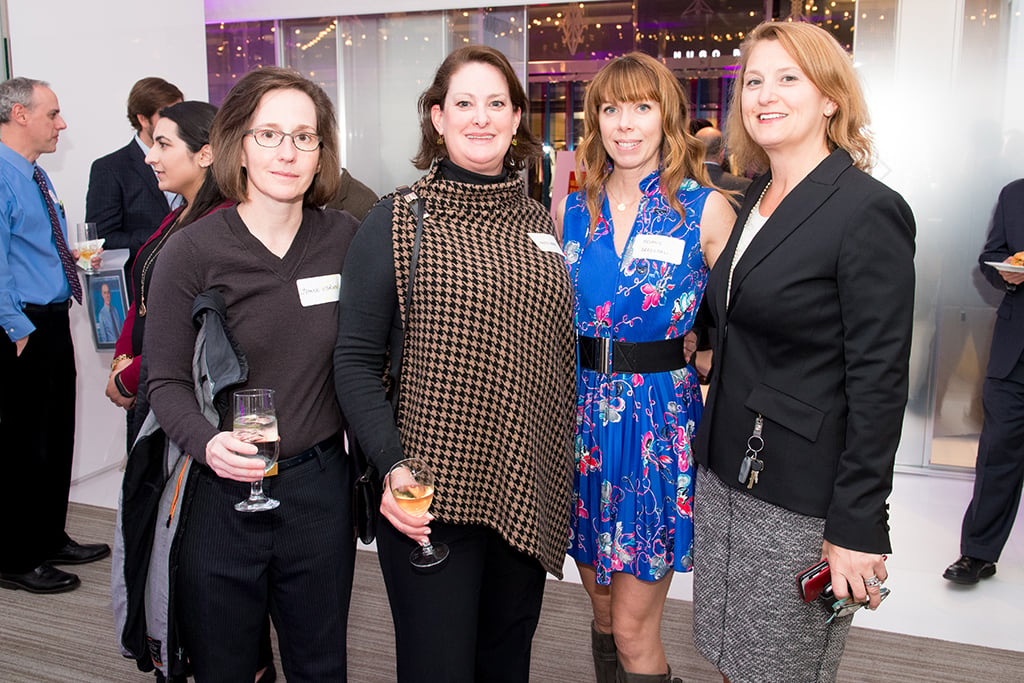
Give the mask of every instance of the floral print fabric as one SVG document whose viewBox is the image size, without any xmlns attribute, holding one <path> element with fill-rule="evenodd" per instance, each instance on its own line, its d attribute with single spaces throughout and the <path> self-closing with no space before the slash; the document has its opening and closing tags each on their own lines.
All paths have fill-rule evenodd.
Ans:
<svg viewBox="0 0 1024 683">
<path fill-rule="evenodd" d="M 626 572 L 646 581 L 659 580 L 671 569 L 688 572 L 692 567 L 692 500 L 694 469 L 690 443 L 702 412 L 702 400 L 695 370 L 686 367 L 668 372 L 641 374 L 604 374 L 580 367 L 577 372 L 577 413 L 574 490 L 569 553 L 576 561 L 594 566 L 598 584 L 609 585 L 612 572 Z M 581 335 L 633 342 L 656 341 L 683 336 L 690 330 L 709 275 L 701 250 L 699 226 L 704 204 L 711 191 L 688 179 L 677 193 L 686 214 L 681 218 L 660 192 L 658 171 L 641 181 L 642 200 L 622 258 L 616 253 L 607 199 L 592 239 L 587 236 L 590 218 L 582 193 L 568 196 L 563 224 L 563 247 L 575 292 L 576 331 Z M 671 247 L 661 251 L 645 247 L 653 242 Z"/>
</svg>

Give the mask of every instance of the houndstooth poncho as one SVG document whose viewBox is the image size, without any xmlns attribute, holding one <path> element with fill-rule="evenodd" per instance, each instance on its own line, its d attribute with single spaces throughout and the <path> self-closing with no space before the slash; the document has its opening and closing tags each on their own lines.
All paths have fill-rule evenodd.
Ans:
<svg viewBox="0 0 1024 683">
<path fill-rule="evenodd" d="M 552 219 L 542 206 L 525 195 L 522 180 L 514 174 L 506 181 L 488 186 L 445 180 L 436 165 L 412 187 L 426 207 L 409 320 L 403 308 L 416 223 L 405 201 L 394 202 L 393 236 L 397 284 L 405 331 L 398 422 L 405 456 L 427 459 L 437 474 L 432 514 L 445 523 L 482 525 L 496 530 L 513 548 L 537 558 L 546 570 L 560 578 L 567 545 L 572 474 L 575 397 L 575 352 L 572 314 L 573 292 L 561 254 L 542 251 L 527 233 L 551 233 Z"/>
</svg>

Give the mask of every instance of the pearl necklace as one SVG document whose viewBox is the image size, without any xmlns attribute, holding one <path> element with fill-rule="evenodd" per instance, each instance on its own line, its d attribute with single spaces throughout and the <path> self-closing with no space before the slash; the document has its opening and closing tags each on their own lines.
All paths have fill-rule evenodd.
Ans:
<svg viewBox="0 0 1024 683">
<path fill-rule="evenodd" d="M 764 188 L 748 215 L 740 234 L 740 240 L 742 242 L 743 232 L 751 228 L 751 224 L 759 220 L 761 225 L 768 220 L 760 215 L 760 208 L 762 200 L 772 183 L 771 178 Z M 727 281 L 726 298 L 726 305 L 728 306 L 731 294 L 733 276 L 735 268 L 740 258 L 745 251 L 745 247 L 741 250 L 739 240 L 730 263 L 730 268 Z"/>
</svg>

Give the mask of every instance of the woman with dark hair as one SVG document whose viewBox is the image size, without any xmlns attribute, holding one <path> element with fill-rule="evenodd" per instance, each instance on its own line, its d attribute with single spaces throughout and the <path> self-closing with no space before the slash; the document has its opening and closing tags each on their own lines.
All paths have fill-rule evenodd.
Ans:
<svg viewBox="0 0 1024 683">
<path fill-rule="evenodd" d="M 337 126 L 333 105 L 319 86 L 289 70 L 273 67 L 249 72 L 232 88 L 215 118 L 210 134 L 217 185 L 238 205 L 214 213 L 180 231 L 167 243 L 156 265 L 145 346 L 152 410 L 168 437 L 195 459 L 187 506 L 181 513 L 183 529 L 178 533 L 175 603 L 181 638 L 198 681 L 251 680 L 257 671 L 260 632 L 268 609 L 276 627 L 286 678 L 298 681 L 346 681 L 346 626 L 355 554 L 350 500 L 351 468 L 340 437 L 344 425 L 335 394 L 331 360 L 337 333 L 339 274 L 357 222 L 349 214 L 320 208 L 336 194 L 339 177 Z M 226 322 L 234 342 L 247 359 L 248 377 L 237 389 L 266 388 L 275 390 L 280 456 L 277 473 L 264 479 L 263 489 L 281 504 L 274 510 L 242 513 L 234 507 L 265 474 L 255 446 L 232 433 L 230 409 L 212 425 L 201 411 L 193 387 L 193 352 L 197 335 L 191 310 L 197 297 L 212 290 L 223 298 Z"/>
<path fill-rule="evenodd" d="M 908 363 L 914 303 L 914 218 L 903 197 L 869 175 L 873 157 L 866 104 L 850 57 L 829 32 L 808 23 L 777 22 L 760 25 L 744 40 L 726 133 L 741 166 L 763 172 L 750 186 L 731 237 L 707 285 L 709 308 L 717 330 L 706 410 L 694 443 L 698 469 L 694 508 L 694 637 L 698 650 L 732 682 L 834 681 L 854 610 L 862 604 L 875 610 L 886 592 L 885 553 L 890 552 L 887 505 L 907 395 Z M 799 592 L 796 575 L 827 559 L 833 595 L 827 602 Z"/>
<path fill-rule="evenodd" d="M 547 571 L 561 577 L 568 530 L 573 390 L 572 291 L 547 210 L 527 197 L 519 171 L 541 150 L 528 127 L 528 98 L 505 56 L 491 47 L 467 46 L 450 53 L 419 100 L 421 141 L 414 163 L 429 172 L 411 187 L 421 203 L 422 227 L 409 308 L 405 304 L 418 218 L 405 199 L 393 197 L 373 208 L 353 242 L 343 274 L 341 312 L 335 368 L 339 400 L 356 439 L 385 481 L 377 546 L 395 625 L 399 681 L 525 681 L 529 678 L 531 642 L 539 617 Z M 437 474 L 431 515 L 416 518 L 395 503 L 387 475 L 392 465 L 409 456 L 427 461 Z M 397 418 L 382 384 L 396 311 L 404 333 Z M 429 538 L 451 548 L 447 563 L 429 574 L 410 565 L 410 551 Z"/>
<path fill-rule="evenodd" d="M 146 304 L 156 258 L 171 235 L 214 210 L 230 205 L 218 188 L 212 173 L 213 153 L 209 143 L 209 133 L 217 108 L 205 102 L 187 101 L 163 109 L 154 131 L 154 143 L 145 159 L 155 170 L 161 190 L 180 194 L 183 200 L 182 205 L 169 213 L 155 232 L 141 248 L 132 268 L 132 302 L 117 342 L 105 393 L 112 402 L 127 410 L 127 445 L 129 452 L 148 410 L 144 382 L 140 381 L 143 342 L 147 311 Z"/>
<path fill-rule="evenodd" d="M 584 108 L 585 133 L 576 155 L 585 174 L 582 191 L 569 195 L 556 214 L 576 295 L 575 311 L 579 348 L 577 379 L 576 464 L 569 553 L 575 560 L 593 608 L 592 647 L 598 683 L 621 681 L 667 681 L 672 679 L 660 635 L 662 614 L 672 575 L 692 570 L 692 496 L 694 467 L 690 442 L 703 409 L 696 370 L 689 366 L 685 337 L 693 325 L 709 274 L 736 218 L 725 196 L 714 190 L 704 166 L 701 143 L 689 133 L 689 104 L 676 78 L 663 64 L 643 53 L 631 53 L 607 63 L 588 86 Z"/>
</svg>

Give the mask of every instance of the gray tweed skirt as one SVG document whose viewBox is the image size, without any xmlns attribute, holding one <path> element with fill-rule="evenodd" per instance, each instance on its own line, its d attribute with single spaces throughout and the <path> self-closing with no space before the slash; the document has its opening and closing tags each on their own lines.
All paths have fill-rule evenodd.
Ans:
<svg viewBox="0 0 1024 683">
<path fill-rule="evenodd" d="M 831 612 L 823 600 L 803 603 L 796 584 L 796 574 L 820 561 L 825 519 L 798 514 L 726 486 L 709 468 L 700 467 L 696 478 L 694 505 L 694 642 L 699 652 L 733 683 L 805 683 L 834 681 L 853 615 L 825 623 Z"/>
</svg>

